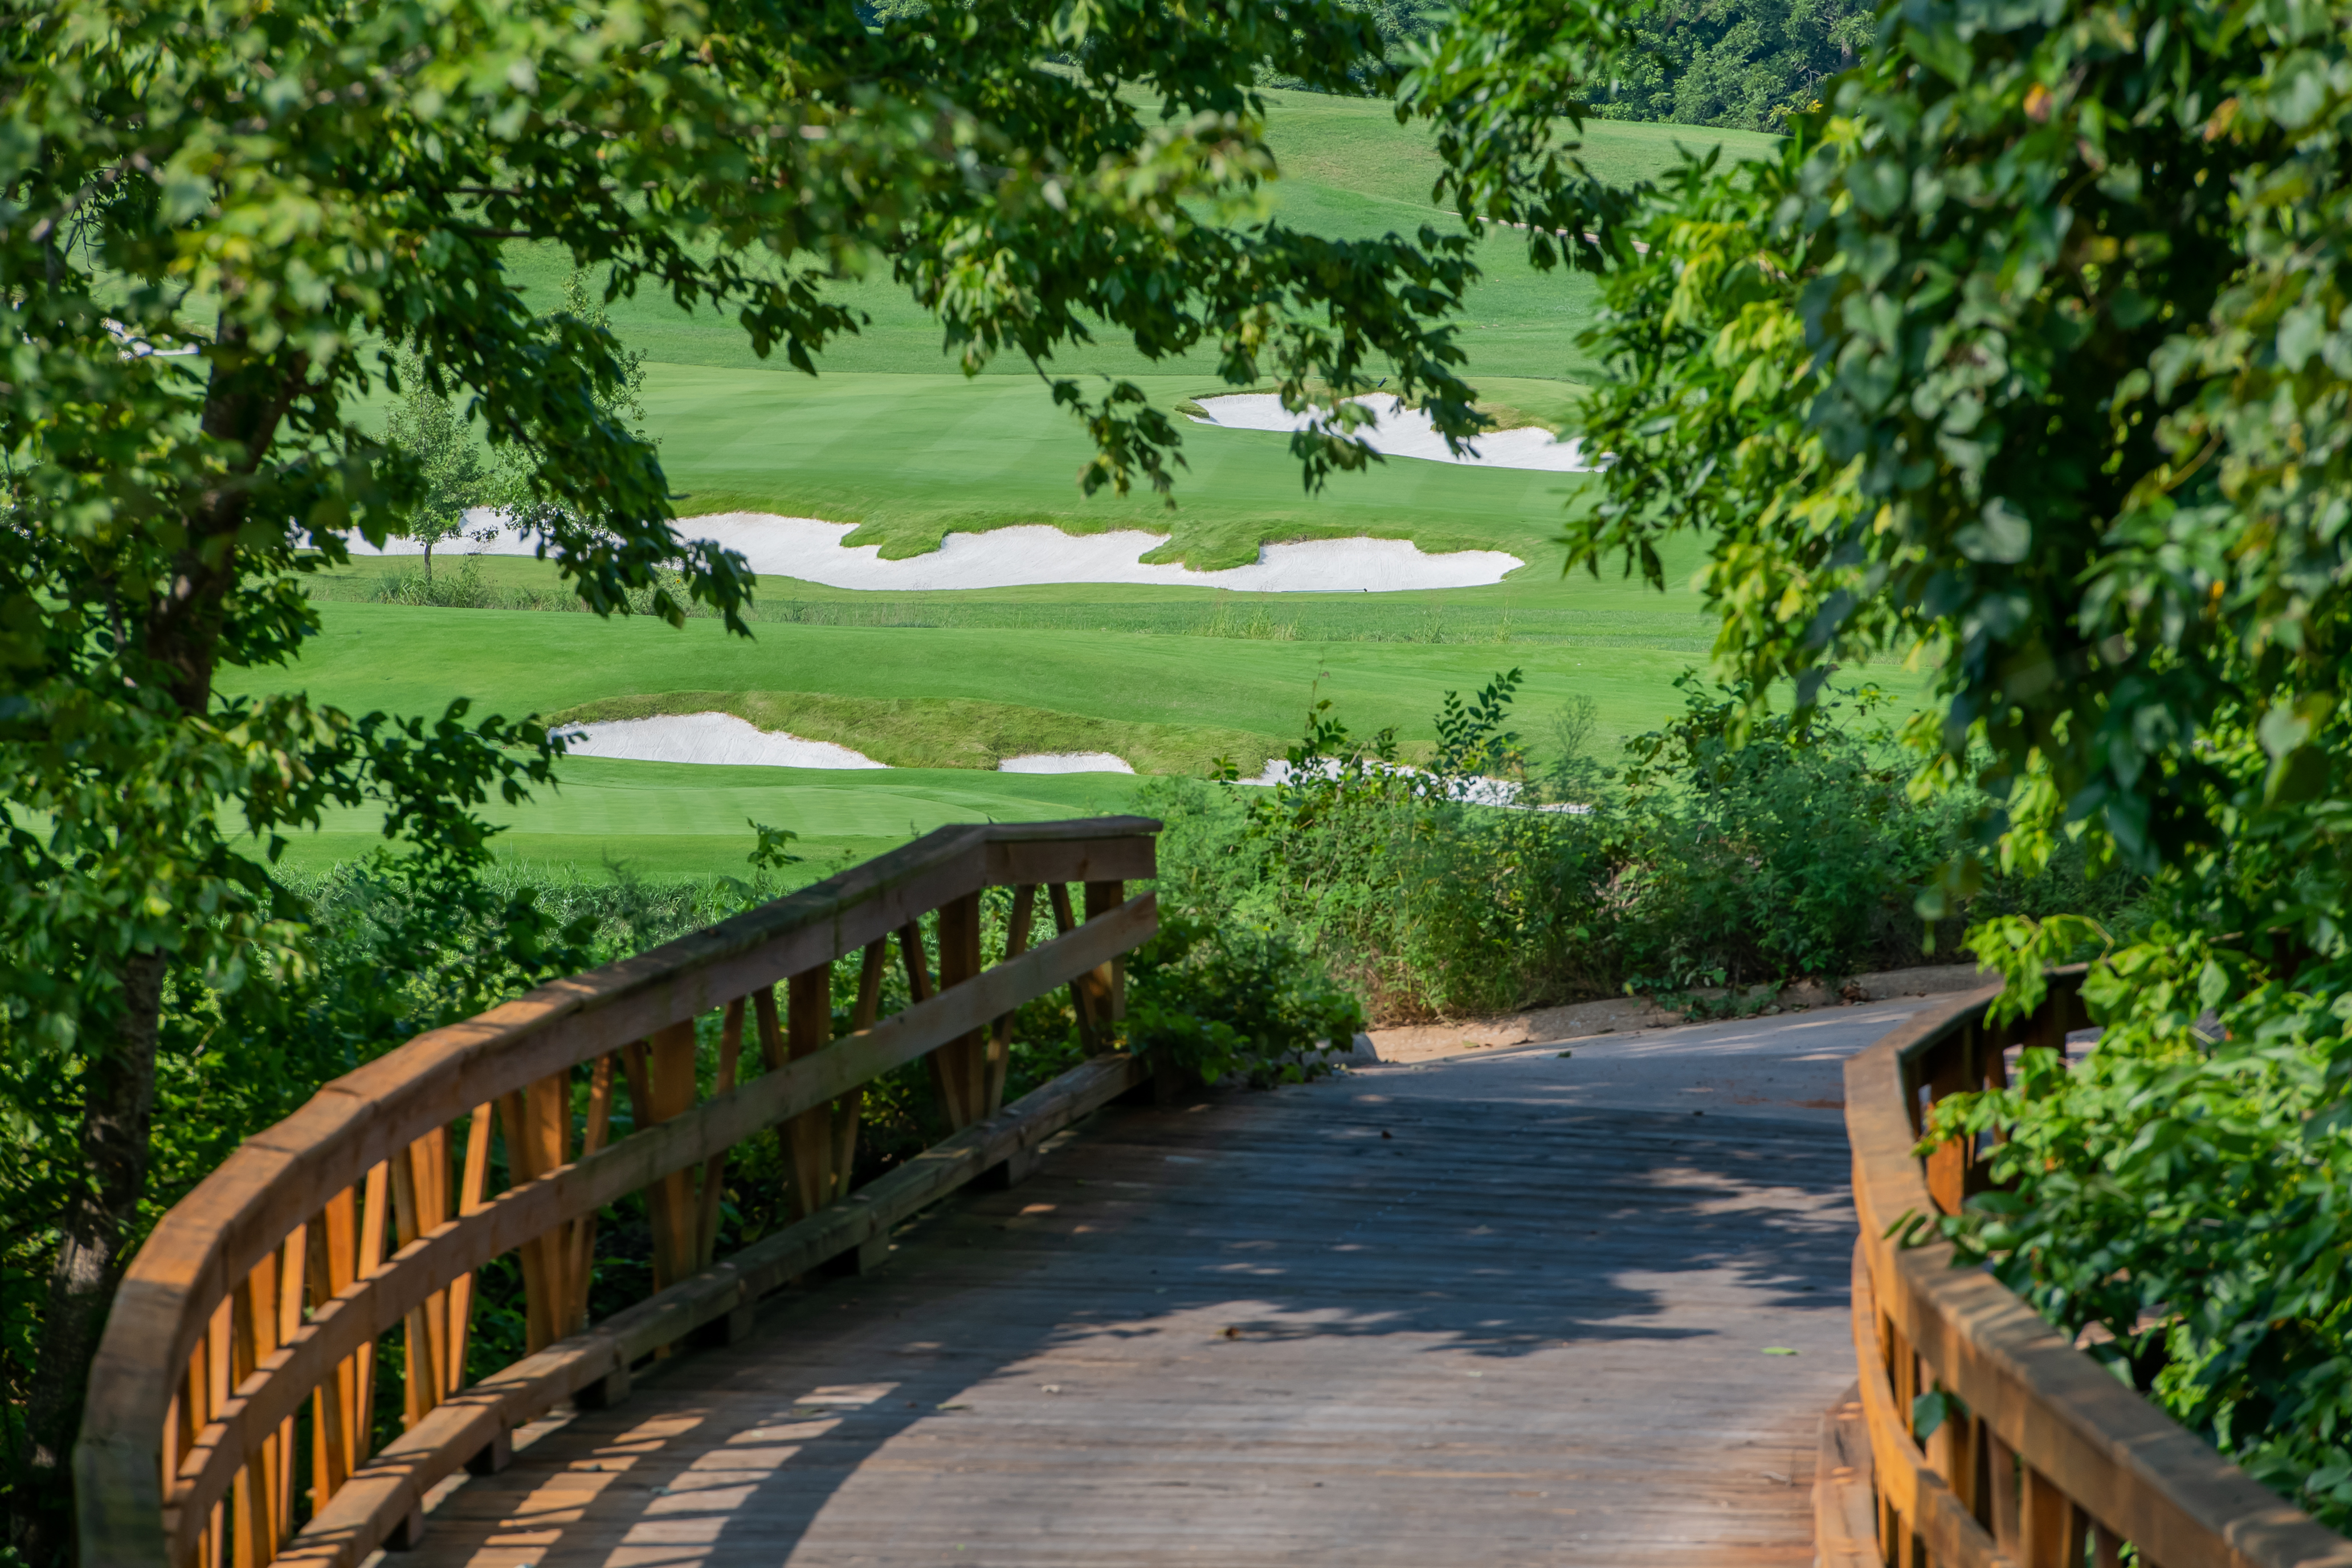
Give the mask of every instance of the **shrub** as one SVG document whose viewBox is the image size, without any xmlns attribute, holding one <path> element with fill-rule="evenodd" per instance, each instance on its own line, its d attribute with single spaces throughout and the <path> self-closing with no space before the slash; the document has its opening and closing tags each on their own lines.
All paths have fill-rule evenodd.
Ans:
<svg viewBox="0 0 2352 1568">
<path fill-rule="evenodd" d="M 1130 1048 L 1163 1058 L 1213 1082 L 1235 1074 L 1260 1087 L 1306 1080 L 1328 1071 L 1330 1056 L 1349 1051 L 1365 1018 L 1354 997 L 1330 981 L 1313 956 L 1286 935 L 1273 931 L 1241 929 L 1177 913 L 1163 918 L 1160 932 L 1130 958 L 1128 1034 Z"/>
<path fill-rule="evenodd" d="M 2078 850 L 2028 876 L 1991 876 L 1957 915 L 1930 925 L 1916 910 L 1960 842 L 1971 804 L 1961 794 L 1914 798 L 1906 759 L 1878 718 L 1885 699 L 1867 687 L 1830 698 L 1806 724 L 1770 714 L 1750 724 L 1743 694 L 1684 679 L 1685 711 L 1669 725 L 1627 742 L 1622 769 L 1599 762 L 1591 704 L 1571 704 L 1550 727 L 1544 754 L 1529 756 L 1507 725 L 1516 672 L 1503 673 L 1468 702 L 1447 693 L 1434 766 L 1421 772 L 1403 763 L 1393 731 L 1357 739 L 1324 701 L 1310 712 L 1284 784 L 1264 790 L 1233 781 L 1153 781 L 1138 802 L 1169 824 L 1160 847 L 1162 907 L 1195 920 L 1234 919 L 1313 952 L 1382 1019 L 1441 1017 L 1644 990 L 1675 996 L 1705 987 L 1777 984 L 1912 963 L 1948 947 L 1963 916 L 2065 912 L 2120 916 L 2139 886 L 2121 872 L 2093 873 Z"/>
</svg>

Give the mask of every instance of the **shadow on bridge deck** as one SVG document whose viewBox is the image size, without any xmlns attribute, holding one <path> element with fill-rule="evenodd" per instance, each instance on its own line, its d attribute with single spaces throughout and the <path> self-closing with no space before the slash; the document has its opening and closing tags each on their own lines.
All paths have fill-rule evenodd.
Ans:
<svg viewBox="0 0 2352 1568">
<path fill-rule="evenodd" d="M 1807 1564 L 1815 1420 L 1852 1377 L 1846 1284 L 1853 1239 L 1837 1065 L 1909 1011 L 1902 1004 L 1595 1040 L 1391 1067 L 1276 1092 L 1215 1091 L 1172 1110 L 1112 1110 L 1066 1138 L 1019 1189 L 963 1197 L 902 1230 L 878 1274 L 771 1299 L 748 1341 L 665 1363 L 620 1407 L 541 1423 L 500 1477 L 466 1481 L 436 1507 L 415 1568 L 716 1568 L 721 1564 Z"/>
</svg>

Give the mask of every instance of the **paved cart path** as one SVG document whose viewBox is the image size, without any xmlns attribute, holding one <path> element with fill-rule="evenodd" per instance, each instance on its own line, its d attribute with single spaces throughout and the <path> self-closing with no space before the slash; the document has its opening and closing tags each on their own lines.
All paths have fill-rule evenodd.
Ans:
<svg viewBox="0 0 2352 1568">
<path fill-rule="evenodd" d="M 767 1301 L 749 1339 L 642 1371 L 625 1403 L 529 1429 L 506 1473 L 457 1485 L 437 1500 L 415 1568 L 697 1568 L 706 1565 L 1383 1565 L 1589 1564 L 1595 1568 L 1811 1563 L 1809 1497 L 1818 1415 L 1853 1377 L 1846 1289 L 1852 1242 L 1839 1065 L 1921 1004 L 1917 1000 L 1366 1068 L 1309 1087 L 1208 1093 L 1172 1110 L 1113 1109 L 1063 1140 L 1019 1188 L 962 1196 L 899 1232 L 887 1268 Z"/>
</svg>

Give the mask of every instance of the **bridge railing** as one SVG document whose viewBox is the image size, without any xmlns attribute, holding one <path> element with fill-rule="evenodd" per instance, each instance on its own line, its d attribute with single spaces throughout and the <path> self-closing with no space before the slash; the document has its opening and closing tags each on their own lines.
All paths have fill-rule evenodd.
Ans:
<svg viewBox="0 0 2352 1568">
<path fill-rule="evenodd" d="M 1985 1020 L 1997 986 L 1931 1005 L 1846 1065 L 1846 1110 L 1859 1230 L 1852 1293 L 1859 1394 L 1826 1422 L 1817 1521 L 1823 1568 L 1877 1562 L 1901 1568 L 2085 1568 L 2123 1563 L 2128 1548 L 2141 1568 L 2296 1568 L 2352 1564 L 2352 1545 L 2252 1479 L 2116 1377 L 1981 1268 L 1957 1268 L 1933 1221 L 1988 1184 L 1990 1148 L 1945 1143 L 1924 1161 L 1914 1154 L 1932 1103 L 1949 1094 L 2005 1084 L 2011 1047 L 2064 1047 L 2068 1031 L 2086 1026 L 2074 970 L 2053 975 L 2049 998 L 2030 1016 L 1995 1027 Z M 1923 1443 L 1916 1401 L 1937 1391 L 1954 1396 Z"/>
<path fill-rule="evenodd" d="M 975 1176 L 1018 1173 L 1041 1140 L 1145 1079 L 1139 1063 L 1101 1048 L 1123 1005 L 1124 956 L 1158 929 L 1152 895 L 1126 898 L 1126 882 L 1153 876 L 1156 821 L 1122 818 L 942 829 L 879 859 L 634 958 L 548 985 L 465 1022 L 425 1034 L 327 1086 L 293 1116 L 246 1143 L 162 1220 L 128 1270 L 93 1367 L 74 1474 L 84 1563 L 251 1568 L 278 1560 L 352 1565 L 380 1545 L 414 1545 L 427 1489 L 462 1465 L 484 1472 L 504 1464 L 511 1430 L 566 1399 L 593 1406 L 625 1395 L 632 1366 L 691 1337 L 723 1340 L 743 1331 L 758 1297 L 823 1265 L 871 1266 L 896 1222 Z M 862 1084 L 923 1058 L 955 1134 L 886 1175 L 849 1191 Z M 772 1130 L 781 1137 L 790 1224 L 722 1260 L 713 1258 L 728 1152 Z M 1001 1110 L 1014 1008 L 1067 984 L 1090 1060 Z M 587 1305 L 599 1210 L 642 1193 L 651 1228 L 653 1293 L 593 1324 Z M 465 1377 L 477 1268 L 509 1252 L 521 1264 L 528 1354 L 475 1383 Z M 983 968 L 983 889 L 1015 889 L 1001 961 Z M 833 966 L 855 954 L 861 965 L 851 1034 L 834 1039 Z M 401 1433 L 377 1447 L 379 1370 L 398 1354 Z M 904 967 L 912 1005 L 877 1017 L 886 965 Z M 716 1079 L 701 1093 L 698 1022 L 717 1017 Z M 610 1138 L 620 1094 L 631 1108 L 626 1136 Z M 1047 908 L 1059 934 L 1029 945 Z"/>
</svg>

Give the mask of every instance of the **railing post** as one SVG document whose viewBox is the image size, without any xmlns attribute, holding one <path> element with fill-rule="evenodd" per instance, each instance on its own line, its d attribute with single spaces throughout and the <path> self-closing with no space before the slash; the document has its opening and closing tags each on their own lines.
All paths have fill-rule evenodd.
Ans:
<svg viewBox="0 0 2352 1568">
<path fill-rule="evenodd" d="M 932 1079 L 951 1130 L 959 1131 L 984 1118 L 993 1108 L 988 1104 L 985 1031 L 977 1028 L 940 1047 L 930 1056 Z M 976 976 L 982 970 L 982 899 L 978 890 L 942 905 L 938 913 L 940 992 Z"/>
<path fill-rule="evenodd" d="M 830 1110 L 820 1106 L 793 1118 L 788 1134 L 793 1188 L 791 1207 L 794 1219 L 806 1217 L 832 1201 L 833 1142 Z M 789 976 L 784 1024 L 789 1059 L 798 1060 L 829 1046 L 832 1040 L 831 964 Z"/>
</svg>

